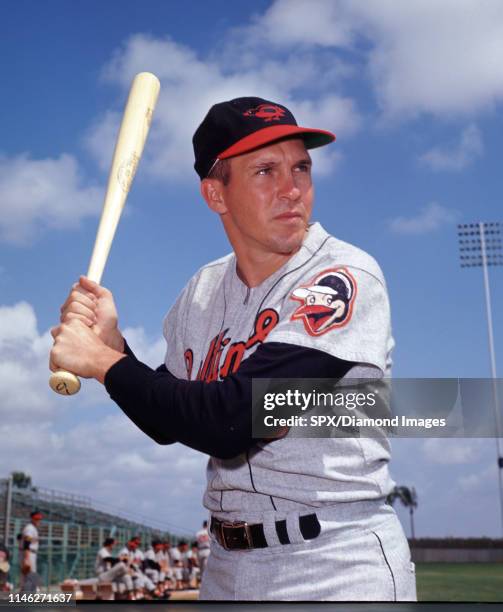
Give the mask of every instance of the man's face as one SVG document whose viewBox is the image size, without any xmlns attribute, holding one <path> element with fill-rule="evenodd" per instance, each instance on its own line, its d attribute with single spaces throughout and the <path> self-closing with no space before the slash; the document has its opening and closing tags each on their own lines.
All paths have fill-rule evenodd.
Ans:
<svg viewBox="0 0 503 612">
<path fill-rule="evenodd" d="M 224 210 L 221 214 L 226 231 L 235 251 L 242 249 L 254 251 L 258 256 L 273 253 L 286 255 L 295 253 L 301 246 L 311 214 L 313 198 L 313 187 L 311 177 L 311 160 L 302 139 L 288 139 L 230 159 L 231 165 L 231 178 L 229 184 L 222 187 Z"/>
</svg>

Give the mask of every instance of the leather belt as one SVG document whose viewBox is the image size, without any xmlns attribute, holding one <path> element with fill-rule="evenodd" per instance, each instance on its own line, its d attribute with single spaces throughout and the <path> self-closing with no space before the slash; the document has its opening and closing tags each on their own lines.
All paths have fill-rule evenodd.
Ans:
<svg viewBox="0 0 503 612">
<path fill-rule="evenodd" d="M 265 537 L 263 523 L 250 524 L 244 521 L 233 522 L 221 521 L 212 516 L 210 526 L 210 530 L 215 536 L 220 545 L 227 550 L 240 550 L 260 548 L 266 548 L 268 545 Z M 315 538 L 321 533 L 321 526 L 315 513 L 299 517 L 299 528 L 302 535 L 305 540 L 310 540 Z M 289 544 L 290 542 L 286 524 L 286 520 L 275 521 L 276 533 L 281 544 Z"/>
</svg>

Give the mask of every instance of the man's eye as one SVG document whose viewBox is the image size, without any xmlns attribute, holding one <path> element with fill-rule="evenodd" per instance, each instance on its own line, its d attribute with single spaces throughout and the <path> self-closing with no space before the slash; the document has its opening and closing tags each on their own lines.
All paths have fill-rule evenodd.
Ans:
<svg viewBox="0 0 503 612">
<path fill-rule="evenodd" d="M 259 175 L 266 175 L 270 173 L 271 169 L 272 168 L 262 168 L 257 171 L 258 176 Z"/>
<path fill-rule="evenodd" d="M 297 166 L 297 170 L 298 170 L 301 172 L 309 172 L 310 170 L 310 165 L 308 164 L 301 164 Z"/>
</svg>

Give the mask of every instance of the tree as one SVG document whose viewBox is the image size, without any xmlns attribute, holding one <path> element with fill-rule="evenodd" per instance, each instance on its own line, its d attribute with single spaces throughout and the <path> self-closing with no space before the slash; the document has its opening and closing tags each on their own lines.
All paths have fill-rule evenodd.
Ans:
<svg viewBox="0 0 503 612">
<path fill-rule="evenodd" d="M 15 471 L 11 473 L 12 478 L 13 486 L 23 489 L 27 489 L 32 487 L 32 481 L 31 476 L 20 471 Z"/>
<path fill-rule="evenodd" d="M 395 499 L 399 499 L 404 506 L 409 508 L 411 531 L 411 538 L 415 539 L 414 521 L 413 519 L 414 509 L 418 507 L 417 494 L 414 487 L 409 488 L 404 486 L 395 486 L 387 498 L 387 502 L 393 506 Z"/>
</svg>

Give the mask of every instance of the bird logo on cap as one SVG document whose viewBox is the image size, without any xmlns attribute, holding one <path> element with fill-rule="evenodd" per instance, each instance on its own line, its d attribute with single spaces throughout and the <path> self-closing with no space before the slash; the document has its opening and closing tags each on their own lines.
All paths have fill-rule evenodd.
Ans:
<svg viewBox="0 0 503 612">
<path fill-rule="evenodd" d="M 306 331 L 313 336 L 319 336 L 334 328 L 338 328 L 347 324 L 351 318 L 357 286 L 354 277 L 344 268 L 325 270 L 316 276 L 312 282 L 307 285 L 296 288 L 291 294 L 290 298 L 302 303 L 291 316 L 291 320 L 302 319 Z"/>
<path fill-rule="evenodd" d="M 270 104 L 262 104 L 254 108 L 249 109 L 243 113 L 244 116 L 249 117 L 256 117 L 262 119 L 266 122 L 270 122 L 274 120 L 278 120 L 285 115 L 285 110 L 280 107 L 276 105 Z"/>
</svg>

